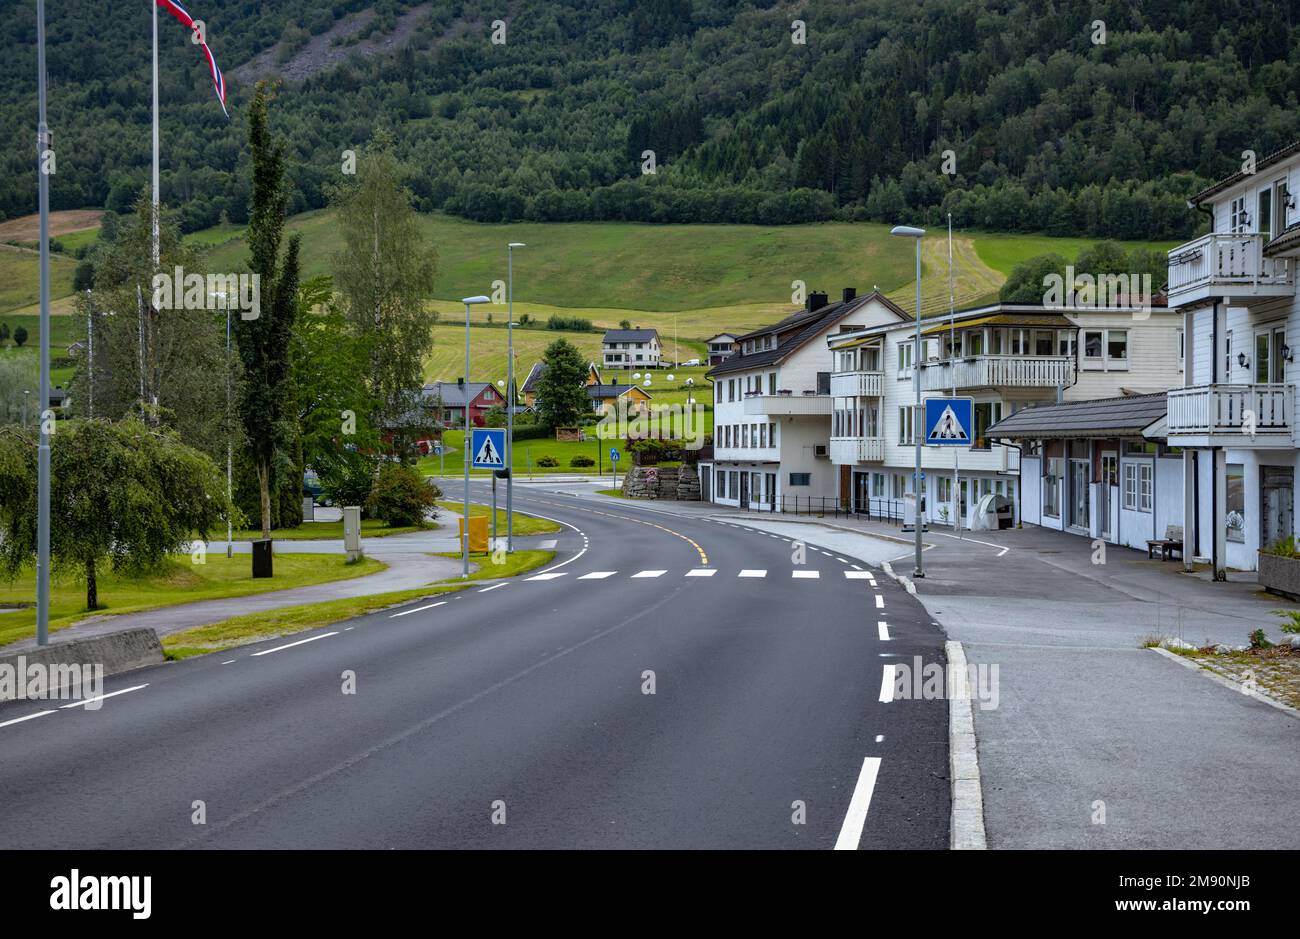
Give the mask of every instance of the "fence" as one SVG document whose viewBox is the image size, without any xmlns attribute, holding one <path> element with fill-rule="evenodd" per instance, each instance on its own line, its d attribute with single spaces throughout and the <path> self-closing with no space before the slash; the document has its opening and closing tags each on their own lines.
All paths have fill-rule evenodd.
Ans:
<svg viewBox="0 0 1300 939">
<path fill-rule="evenodd" d="M 865 504 L 853 508 L 842 504 L 838 497 L 787 496 L 782 495 L 779 500 L 772 498 L 761 500 L 750 499 L 739 504 L 738 509 L 760 513 L 780 513 L 811 516 L 883 521 L 901 525 L 904 520 L 904 499 L 869 498 Z"/>
</svg>

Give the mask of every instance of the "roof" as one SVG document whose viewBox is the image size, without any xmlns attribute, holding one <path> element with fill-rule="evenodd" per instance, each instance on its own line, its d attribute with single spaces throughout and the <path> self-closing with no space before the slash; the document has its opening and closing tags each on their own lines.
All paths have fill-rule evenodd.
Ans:
<svg viewBox="0 0 1300 939">
<path fill-rule="evenodd" d="M 1188 205 L 1194 207 L 1211 197 L 1257 174 L 1262 170 L 1291 156 L 1300 152 L 1300 140 L 1297 140 L 1256 160 L 1253 173 L 1239 171 L 1188 197 Z"/>
<path fill-rule="evenodd" d="M 1152 424 L 1165 418 L 1167 411 L 1166 393 L 1137 395 L 1053 404 L 1024 408 L 990 426 L 986 433 L 991 437 L 1035 439 L 1131 436 L 1138 437 Z"/>
<path fill-rule="evenodd" d="M 1300 221 L 1288 226 L 1279 234 L 1265 245 L 1263 249 L 1264 256 L 1271 257 L 1286 251 L 1294 250 L 1300 242 Z"/>
<path fill-rule="evenodd" d="M 620 397 L 635 388 L 649 396 L 649 392 L 634 384 L 607 383 L 609 384 L 593 384 L 585 386 L 590 397 L 599 399 Z"/>
<path fill-rule="evenodd" d="M 521 388 L 522 393 L 531 393 L 536 390 L 536 386 L 542 375 L 547 364 L 543 361 L 537 361 L 532 366 Z"/>
<path fill-rule="evenodd" d="M 479 396 L 491 384 L 487 382 L 469 382 L 462 386 L 456 382 L 436 382 L 423 386 L 422 393 L 426 400 L 440 398 L 443 407 L 464 407 L 466 403 L 466 391 L 470 401 Z"/>
<path fill-rule="evenodd" d="M 922 330 L 922 335 L 931 335 L 944 332 L 953 327 L 966 328 L 981 326 L 1012 325 L 1020 327 L 1077 328 L 1075 324 L 1059 313 L 1045 313 L 1041 315 L 1024 315 L 1012 313 L 1004 313 L 965 319 L 944 320 Z"/>
<path fill-rule="evenodd" d="M 874 292 L 863 297 L 828 304 L 814 311 L 800 310 L 773 324 L 736 337 L 738 342 L 758 336 L 791 333 L 790 337 L 772 348 L 749 354 L 735 353 L 709 370 L 707 376 L 746 370 L 780 362 L 835 323 L 875 299 L 893 311 L 904 321 L 910 321 L 911 317 L 881 293 Z"/>
<path fill-rule="evenodd" d="M 645 342 L 658 339 L 657 329 L 618 329 L 606 331 L 601 342 L 607 344 L 617 342 Z"/>
<path fill-rule="evenodd" d="M 706 343 L 714 343 L 723 340 L 731 342 L 735 342 L 736 338 L 736 334 L 725 333 L 720 333 L 706 340 Z"/>
</svg>

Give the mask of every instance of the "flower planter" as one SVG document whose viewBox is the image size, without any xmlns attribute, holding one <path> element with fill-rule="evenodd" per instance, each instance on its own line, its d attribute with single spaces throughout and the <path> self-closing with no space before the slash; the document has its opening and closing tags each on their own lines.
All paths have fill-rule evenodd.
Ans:
<svg viewBox="0 0 1300 939">
<path fill-rule="evenodd" d="M 1268 591 L 1293 599 L 1300 600 L 1300 558 L 1292 558 L 1258 552 L 1258 583 Z"/>
</svg>

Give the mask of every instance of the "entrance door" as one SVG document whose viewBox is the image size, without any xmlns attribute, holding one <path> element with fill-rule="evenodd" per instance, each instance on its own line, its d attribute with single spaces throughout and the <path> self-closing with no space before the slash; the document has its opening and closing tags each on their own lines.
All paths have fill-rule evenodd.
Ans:
<svg viewBox="0 0 1300 939">
<path fill-rule="evenodd" d="M 775 511 L 776 500 L 777 478 L 775 473 L 765 473 L 765 480 L 767 501 L 770 508 Z"/>
<path fill-rule="evenodd" d="M 1117 455 L 1113 452 L 1103 452 L 1101 456 L 1101 498 L 1099 509 L 1101 516 L 1101 533 L 1103 538 L 1109 538 L 1114 534 L 1111 530 L 1112 487 L 1116 485 L 1118 480 L 1117 469 Z"/>
<path fill-rule="evenodd" d="M 961 478 L 959 484 L 959 511 L 958 515 L 962 525 L 968 525 L 969 521 L 968 514 L 968 505 L 969 491 L 968 493 L 969 480 L 965 478 Z"/>
<path fill-rule="evenodd" d="M 1261 548 L 1293 535 L 1293 483 L 1294 471 L 1288 467 L 1276 467 L 1262 466 L 1261 471 Z"/>
<path fill-rule="evenodd" d="M 1069 523 L 1071 527 L 1086 529 L 1089 527 L 1088 467 L 1087 461 L 1077 460 L 1071 460 L 1070 469 L 1070 512 Z"/>
<path fill-rule="evenodd" d="M 749 504 L 749 472 L 742 471 L 739 475 L 740 479 L 740 490 L 739 503 L 741 508 L 748 508 Z"/>
</svg>

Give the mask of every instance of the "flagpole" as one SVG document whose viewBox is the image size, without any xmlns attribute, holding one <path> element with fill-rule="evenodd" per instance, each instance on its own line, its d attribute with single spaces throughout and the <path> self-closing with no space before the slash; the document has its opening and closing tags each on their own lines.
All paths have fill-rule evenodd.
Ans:
<svg viewBox="0 0 1300 939">
<path fill-rule="evenodd" d="M 39 392 L 38 495 L 36 593 L 36 637 L 38 646 L 48 645 L 48 627 L 50 580 L 50 510 L 51 488 L 49 404 L 50 392 L 50 368 L 49 345 L 50 338 L 49 211 L 49 153 L 52 149 L 47 120 L 47 101 L 45 43 L 45 13 L 43 0 L 37 0 L 38 114 L 38 147 L 39 257 L 40 303 L 39 320 Z"/>
<path fill-rule="evenodd" d="M 152 260 L 156 272 L 160 262 L 159 208 L 160 204 L 159 163 L 159 90 L 157 0 L 150 0 L 152 12 Z"/>
</svg>

